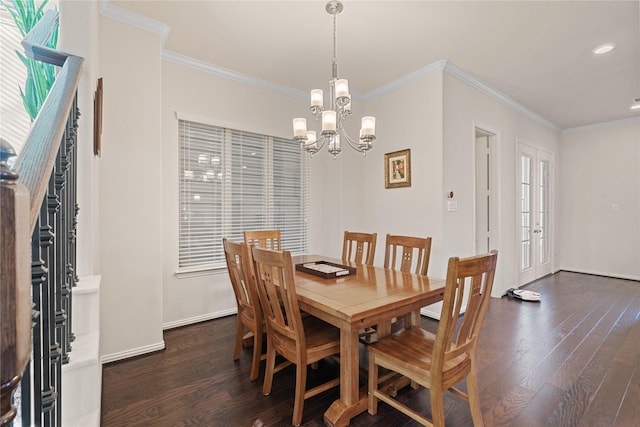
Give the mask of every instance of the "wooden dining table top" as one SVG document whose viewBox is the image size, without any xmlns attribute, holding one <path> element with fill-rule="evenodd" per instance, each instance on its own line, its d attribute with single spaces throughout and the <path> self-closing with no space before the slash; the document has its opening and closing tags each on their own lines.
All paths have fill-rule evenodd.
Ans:
<svg viewBox="0 0 640 427">
<path fill-rule="evenodd" d="M 373 266 L 352 263 L 317 255 L 306 255 L 292 257 L 294 264 L 327 261 L 357 268 L 357 274 L 328 279 L 295 270 L 296 291 L 300 302 L 306 309 L 310 307 L 326 321 L 339 327 L 343 327 L 348 323 L 356 330 L 378 324 L 382 320 L 388 320 L 389 312 L 396 312 L 390 316 L 405 314 L 413 309 L 416 304 L 422 307 L 425 300 L 443 295 L 445 280 Z M 383 308 L 385 313 L 385 319 L 380 318 L 380 313 Z"/>
</svg>

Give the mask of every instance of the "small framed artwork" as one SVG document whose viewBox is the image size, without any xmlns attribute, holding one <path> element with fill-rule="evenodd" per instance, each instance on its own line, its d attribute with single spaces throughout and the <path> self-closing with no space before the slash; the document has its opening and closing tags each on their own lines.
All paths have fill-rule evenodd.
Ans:
<svg viewBox="0 0 640 427">
<path fill-rule="evenodd" d="M 407 149 L 385 154 L 385 188 L 411 187 L 411 162 L 410 149 Z"/>
<path fill-rule="evenodd" d="M 101 149 L 102 141 L 101 143 L 102 131 L 102 115 L 103 93 L 103 79 L 99 77 L 98 81 L 97 86 L 94 97 L 94 155 L 99 157 L 101 154 Z"/>
</svg>

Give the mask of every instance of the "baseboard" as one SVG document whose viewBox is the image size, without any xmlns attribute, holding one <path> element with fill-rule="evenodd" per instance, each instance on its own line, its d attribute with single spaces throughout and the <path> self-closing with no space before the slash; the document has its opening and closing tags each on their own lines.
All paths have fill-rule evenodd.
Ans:
<svg viewBox="0 0 640 427">
<path fill-rule="evenodd" d="M 100 410 L 98 409 L 65 426 L 68 427 L 99 427 L 101 423 L 100 422 Z"/>
<path fill-rule="evenodd" d="M 125 351 L 101 356 L 101 363 L 104 364 L 129 358 L 142 355 L 153 352 L 165 349 L 165 344 L 163 340 L 158 343 L 132 349 Z"/>
<path fill-rule="evenodd" d="M 183 326 L 185 326 L 197 323 L 227 316 L 237 314 L 237 308 L 230 309 L 189 318 L 183 319 L 176 321 L 170 322 L 163 324 L 163 330 L 166 330 Z"/>
<path fill-rule="evenodd" d="M 615 273 L 599 271 L 595 270 L 587 270 L 578 268 L 562 267 L 559 271 L 571 272 L 576 273 L 593 275 L 614 278 L 628 280 L 636 281 L 640 281 L 640 276 L 619 274 Z"/>
<path fill-rule="evenodd" d="M 441 316 L 441 312 L 438 308 L 438 310 L 433 309 L 432 306 L 429 306 L 421 308 L 420 313 L 425 316 L 436 320 L 439 320 Z M 441 308 L 441 304 L 436 307 Z"/>
<path fill-rule="evenodd" d="M 63 370 L 68 370 L 79 369 L 98 362 L 100 336 L 99 332 L 93 332 L 95 333 L 78 335 L 72 345 L 72 350 L 69 354 L 69 363 L 63 366 Z"/>
<path fill-rule="evenodd" d="M 81 276 L 76 284 L 72 289 L 73 295 L 89 293 L 94 293 L 99 291 L 101 282 L 101 275 L 93 275 L 91 276 Z"/>
<path fill-rule="evenodd" d="M 121 360 L 165 349 L 165 343 L 162 341 L 158 343 L 121 352 L 102 356 L 101 363 L 104 364 Z M 237 313 L 237 308 L 235 308 L 207 314 L 184 319 L 163 324 L 163 330 L 165 330 L 193 324 L 205 321 L 232 315 Z"/>
</svg>

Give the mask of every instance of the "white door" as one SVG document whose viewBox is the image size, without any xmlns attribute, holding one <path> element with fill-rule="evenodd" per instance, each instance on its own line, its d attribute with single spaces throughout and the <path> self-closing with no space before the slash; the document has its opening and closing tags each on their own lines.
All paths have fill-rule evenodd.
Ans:
<svg viewBox="0 0 640 427">
<path fill-rule="evenodd" d="M 517 186 L 518 214 L 517 222 L 518 226 L 517 235 L 519 254 L 519 268 L 518 285 L 528 283 L 552 272 L 552 246 L 553 238 L 552 217 L 553 165 L 552 154 L 524 144 L 518 144 Z"/>
<path fill-rule="evenodd" d="M 491 149 L 492 141 L 495 135 L 476 128 L 476 141 L 475 148 L 476 162 L 475 197 L 476 207 L 475 212 L 476 228 L 476 253 L 480 254 L 488 252 L 493 249 L 495 249 L 492 225 L 492 219 L 493 189 L 491 176 L 492 162 Z"/>
</svg>

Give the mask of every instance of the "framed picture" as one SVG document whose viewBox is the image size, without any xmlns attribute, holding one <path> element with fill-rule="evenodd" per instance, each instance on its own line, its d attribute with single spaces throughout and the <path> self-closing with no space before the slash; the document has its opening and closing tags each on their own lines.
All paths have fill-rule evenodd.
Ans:
<svg viewBox="0 0 640 427">
<path fill-rule="evenodd" d="M 103 93 L 103 87 L 102 78 L 98 78 L 97 88 L 94 97 L 94 155 L 99 156 L 101 155 L 101 147 L 102 125 L 102 115 Z"/>
<path fill-rule="evenodd" d="M 385 188 L 411 187 L 411 162 L 410 149 L 407 149 L 385 154 Z"/>
</svg>

